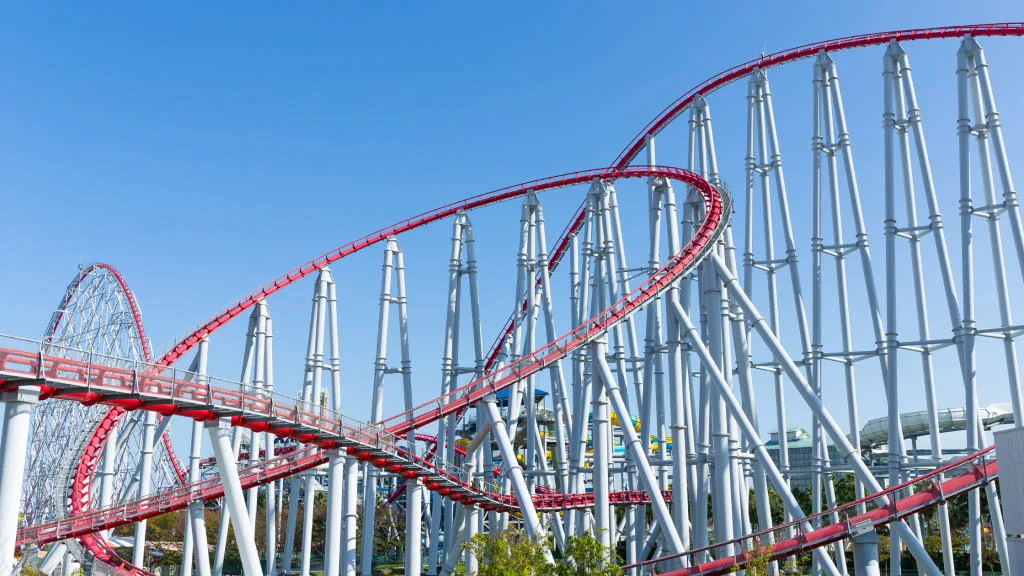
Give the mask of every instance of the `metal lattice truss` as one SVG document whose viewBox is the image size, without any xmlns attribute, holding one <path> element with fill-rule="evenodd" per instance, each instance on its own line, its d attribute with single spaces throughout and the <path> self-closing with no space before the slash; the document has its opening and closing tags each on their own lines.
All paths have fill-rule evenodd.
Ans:
<svg viewBox="0 0 1024 576">
<path fill-rule="evenodd" d="M 46 354 L 84 360 L 92 353 L 121 359 L 116 365 L 127 368 L 151 358 L 150 348 L 142 329 L 140 312 L 133 295 L 118 272 L 106 264 L 94 264 L 81 269 L 69 285 L 47 328 L 44 338 Z M 35 523 L 61 519 L 69 514 L 68 502 L 74 475 L 86 445 L 109 408 L 59 400 L 38 403 L 32 411 L 32 427 L 22 506 L 25 522 Z M 124 422 L 110 448 L 98 478 L 105 488 L 94 496 L 94 505 L 100 507 L 137 498 L 144 451 L 146 413 L 134 413 Z M 161 443 L 152 458 L 151 482 L 155 490 L 166 490 L 177 484 L 178 480 L 165 445 Z"/>
</svg>

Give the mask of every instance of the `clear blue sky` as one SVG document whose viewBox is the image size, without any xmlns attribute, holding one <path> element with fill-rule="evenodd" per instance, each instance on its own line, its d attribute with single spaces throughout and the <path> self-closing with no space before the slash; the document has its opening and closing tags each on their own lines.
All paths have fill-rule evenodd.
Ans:
<svg viewBox="0 0 1024 576">
<path fill-rule="evenodd" d="M 1024 12 L 1015 2 L 941 2 L 769 3 L 517 3 L 515 9 L 484 3 L 216 4 L 165 8 L 133 3 L 47 6 L 22 4 L 4 7 L 0 19 L 0 179 L 4 207 L 0 332 L 38 337 L 78 264 L 104 260 L 123 270 L 141 303 L 149 333 L 158 352 L 221 306 L 307 259 L 381 225 L 477 192 L 559 172 L 605 165 L 655 113 L 699 80 L 760 53 L 833 37 L 888 29 L 1021 19 Z M 350 273 L 334 271 L 343 285 L 366 284 L 367 295 L 343 321 L 356 326 L 345 376 L 355 416 L 367 414 L 379 251 Z M 909 48 L 933 73 L 918 79 L 923 100 L 943 97 L 929 128 L 952 159 L 954 41 Z M 849 109 L 860 99 L 874 100 L 862 113 L 851 111 L 851 122 L 860 122 L 866 165 L 879 146 L 880 49 L 840 59 L 841 71 L 855 69 L 866 81 L 844 83 Z M 779 72 L 795 95 L 791 104 L 777 106 L 802 122 L 782 144 L 790 164 L 808 163 L 809 124 L 810 66 L 805 62 Z M 1024 117 L 1011 95 L 1024 85 L 1012 76 L 1022 48 L 1019 40 L 990 41 L 992 65 L 1009 133 Z M 294 318 L 290 345 L 281 338 L 277 380 L 295 380 L 299 375 L 309 284 L 271 311 Z M 741 185 L 742 87 L 715 109 L 723 146 L 734 145 L 723 174 Z M 426 343 L 415 359 L 425 375 L 421 400 L 437 391 L 440 334 L 416 334 Z M 486 303 L 491 318 L 503 317 L 513 296 L 507 289 Z M 862 189 L 880 199 L 880 175 L 861 168 Z M 789 173 L 791 194 L 806 192 L 807 174 L 798 165 Z M 882 273 L 880 219 L 872 219 L 878 274 Z M 238 362 L 222 361 L 211 368 L 218 376 L 235 377 Z M 943 195 L 947 219 L 955 219 L 955 190 Z M 240 338 L 225 337 L 214 344 L 237 353 Z M 561 229 L 564 216 L 548 217 L 552 235 Z M 1011 138 L 1011 155 L 1020 158 L 1024 143 Z M 430 265 L 441 274 L 443 258 Z M 489 324 L 487 341 L 499 323 Z"/>
</svg>

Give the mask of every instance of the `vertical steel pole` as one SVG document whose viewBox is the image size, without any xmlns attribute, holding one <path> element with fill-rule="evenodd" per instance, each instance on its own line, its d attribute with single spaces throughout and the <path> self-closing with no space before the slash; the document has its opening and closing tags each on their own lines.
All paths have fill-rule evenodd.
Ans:
<svg viewBox="0 0 1024 576">
<path fill-rule="evenodd" d="M 391 292 L 394 253 L 399 249 L 395 238 L 389 238 L 385 248 L 382 269 L 377 342 L 371 412 L 371 422 L 378 422 L 383 416 L 383 387 L 386 370 L 388 331 L 390 306 L 393 300 Z M 363 467 L 363 510 L 361 559 L 359 568 L 361 576 L 370 576 L 372 571 L 376 498 L 378 470 L 367 462 Z"/>
<path fill-rule="evenodd" d="M 874 530 L 869 531 L 855 536 L 851 539 L 852 543 L 854 562 L 855 576 L 880 576 L 878 557 L 878 538 Z"/>
<path fill-rule="evenodd" d="M 205 507 L 201 501 L 195 501 L 189 504 L 188 510 L 188 514 L 193 536 L 198 544 L 195 548 L 196 556 L 196 572 L 197 576 L 210 576 L 211 571 L 207 541 L 207 533 L 205 521 Z"/>
<path fill-rule="evenodd" d="M 886 289 L 886 348 L 887 366 L 886 383 L 888 435 L 887 439 L 888 455 L 889 485 L 894 486 L 900 483 L 900 452 L 898 448 L 902 443 L 899 407 L 897 394 L 898 376 L 898 313 L 896 292 L 897 274 L 896 253 L 895 178 L 894 153 L 895 139 L 894 82 L 891 60 L 885 58 L 883 123 L 884 133 L 885 242 L 886 249 L 885 267 Z M 890 571 L 895 575 L 900 574 L 900 545 L 896 535 L 892 535 L 890 541 Z"/>
<path fill-rule="evenodd" d="M 358 479 L 359 473 L 358 461 L 354 456 L 350 456 L 345 459 L 343 471 L 344 475 L 343 510 L 344 521 L 343 525 L 344 547 L 343 559 L 344 565 L 343 576 L 355 576 L 357 569 L 357 560 L 356 547 L 358 535 L 357 530 Z"/>
<path fill-rule="evenodd" d="M 0 569 L 4 575 L 11 574 L 16 564 L 14 558 L 24 473 L 30 427 L 30 417 L 32 405 L 38 401 L 39 391 L 37 387 L 26 386 L 0 396 L 0 400 L 4 402 L 4 417 L 0 439 Z"/>
<path fill-rule="evenodd" d="M 138 493 L 138 498 L 144 498 L 149 495 L 152 485 L 152 461 L 154 446 L 154 438 L 157 416 L 156 412 L 147 412 L 145 416 L 143 435 L 143 443 L 141 459 L 141 469 Z M 146 530 L 147 520 L 142 520 L 136 524 L 134 538 L 132 562 L 135 566 L 144 566 Z"/>
<path fill-rule="evenodd" d="M 688 456 L 691 452 L 688 427 L 690 421 L 689 376 L 688 354 L 684 351 L 678 319 L 670 313 L 667 319 L 667 350 L 669 385 L 669 410 L 672 435 L 672 470 L 673 520 L 678 534 L 688 544 L 691 531 L 690 516 L 691 485 L 689 475 Z M 666 222 L 667 248 L 669 253 L 674 254 L 680 250 L 680 243 L 675 195 L 671 184 L 663 181 L 661 195 Z M 676 305 L 689 308 L 689 279 L 684 279 L 670 287 L 666 296 L 666 306 L 671 307 Z M 659 448 L 665 453 L 667 440 L 663 432 L 659 438 Z M 706 535 L 695 534 L 695 544 L 699 546 L 706 539 Z M 689 231 L 684 228 L 684 235 Z"/>
<path fill-rule="evenodd" d="M 681 306 L 673 306 L 670 311 L 680 322 L 684 337 L 689 341 L 708 376 L 709 384 L 716 386 L 725 404 L 736 419 L 739 426 L 748 440 L 756 456 L 761 462 L 772 483 L 776 487 L 785 507 L 789 509 L 794 518 L 801 519 L 805 516 L 789 486 L 771 457 L 753 425 L 743 411 L 741 404 L 735 397 L 727 380 L 713 355 L 700 336 L 698 330 Z M 812 552 L 821 566 L 833 576 L 839 573 L 824 548 L 818 547 Z M 809 522 L 803 521 L 802 528 L 808 531 L 813 529 Z"/>
<path fill-rule="evenodd" d="M 421 543 L 422 538 L 421 529 L 422 504 L 423 500 L 420 492 L 422 488 L 422 482 L 418 477 L 406 480 L 406 506 L 407 512 L 405 547 L 405 574 L 409 576 L 420 576 L 422 568 Z"/>
<path fill-rule="evenodd" d="M 324 366 L 324 337 L 327 312 L 326 308 L 327 300 L 327 277 L 322 269 L 317 276 L 314 300 L 314 304 L 317 309 L 316 319 L 314 339 L 315 344 L 312 351 L 313 365 L 306 368 L 312 372 L 311 377 L 307 372 L 307 381 L 312 380 L 308 387 L 309 395 L 306 399 L 306 409 L 319 411 L 323 408 L 324 400 L 321 394 L 322 375 Z M 302 576 L 309 576 L 311 568 L 312 542 L 312 537 L 315 507 L 315 495 L 316 489 L 314 474 L 311 472 L 306 474 L 304 491 L 302 552 L 300 568 Z"/>
<path fill-rule="evenodd" d="M 729 292 L 736 300 L 768 348 L 782 360 L 782 365 L 790 379 L 808 406 L 818 418 L 838 449 L 840 454 L 873 492 L 881 492 L 882 488 L 853 448 L 846 436 L 819 399 L 776 336 L 769 329 L 764 319 L 741 289 L 737 280 L 725 263 L 715 256 L 713 262 L 719 274 L 724 280 Z M 890 532 L 898 532 L 901 539 L 907 546 L 921 568 L 930 576 L 941 576 L 941 572 L 929 556 L 923 545 L 914 535 L 906 523 L 900 521 L 890 525 Z"/>
<path fill-rule="evenodd" d="M 97 474 L 100 481 L 100 507 L 104 508 L 108 507 L 112 504 L 114 496 L 114 487 L 115 471 L 117 460 L 117 449 L 118 427 L 115 426 L 111 431 L 103 450 L 100 470 Z M 104 539 L 109 537 L 110 531 L 108 530 L 102 532 Z"/>
<path fill-rule="evenodd" d="M 323 571 L 323 576 L 338 576 L 342 564 L 341 547 L 342 541 L 343 519 L 342 514 L 343 468 L 346 458 L 339 449 L 329 451 L 326 523 L 325 547 Z"/>
<path fill-rule="evenodd" d="M 957 53 L 958 116 L 957 125 L 960 174 L 961 255 L 963 300 L 962 315 L 962 365 L 965 385 L 967 430 L 967 449 L 971 452 L 977 451 L 982 442 L 975 424 L 978 420 L 978 404 L 976 387 L 975 350 L 976 329 L 974 318 L 973 230 L 972 223 L 973 212 L 970 152 L 970 137 L 972 133 L 969 108 L 968 65 L 968 53 L 965 40 Z M 979 491 L 973 490 L 968 493 L 968 518 L 967 535 L 970 547 L 969 568 L 971 576 L 981 576 L 981 515 Z"/>
<path fill-rule="evenodd" d="M 730 474 L 730 464 L 728 428 L 728 418 L 725 407 L 716 388 L 710 388 L 709 393 L 709 401 L 711 405 L 711 431 L 713 466 L 712 510 L 714 518 L 713 526 L 715 541 L 719 543 L 727 542 L 733 539 L 732 490 Z M 725 363 L 722 329 L 721 298 L 721 286 L 710 267 L 702 266 L 703 282 L 702 297 L 708 318 L 707 322 L 708 332 L 707 336 L 710 352 L 717 362 L 731 372 L 731 365 Z M 721 545 L 715 549 L 717 558 L 732 556 L 732 545 Z"/>
<path fill-rule="evenodd" d="M 289 502 L 284 549 L 282 553 L 282 572 L 291 574 L 292 569 L 292 561 L 298 517 L 298 513 L 300 493 L 306 478 L 306 473 L 301 476 L 293 476 L 289 478 Z M 317 334 L 318 316 L 322 315 L 317 297 L 316 289 L 321 285 L 317 282 L 314 292 L 313 303 L 310 317 L 304 373 L 304 380 L 300 404 L 304 409 L 308 409 L 313 394 L 312 387 L 314 355 L 317 344 Z M 307 491 L 304 497 L 305 502 L 312 502 L 313 496 Z M 308 483 L 305 488 L 311 488 Z"/>
<path fill-rule="evenodd" d="M 205 523 L 205 508 L 201 502 L 194 502 L 189 506 L 188 513 L 189 517 L 188 524 L 191 528 L 192 543 L 186 542 L 186 546 L 183 552 L 183 574 L 191 574 L 192 558 L 188 552 L 194 551 L 196 565 L 201 576 L 209 576 L 210 570 L 209 554 Z M 198 483 L 201 479 L 200 463 L 201 459 L 202 424 L 198 421 L 193 421 L 190 449 L 189 468 L 189 483 Z M 196 383 L 201 386 L 205 384 L 207 371 L 209 339 L 204 337 L 200 342 L 197 354 L 197 368 Z M 193 517 L 197 512 L 200 516 L 202 533 L 198 531 L 197 519 Z"/>
<path fill-rule="evenodd" d="M 892 42 L 886 53 L 887 63 L 891 75 L 896 117 L 894 127 L 900 140 L 900 151 L 907 217 L 907 228 L 911 231 L 909 236 L 918 324 L 919 340 L 931 342 L 923 266 L 921 256 L 920 237 L 926 232 L 919 232 L 910 145 L 910 131 L 913 130 L 918 152 L 918 162 L 924 189 L 929 202 L 931 224 L 926 227 L 927 234 L 934 234 L 941 275 L 948 300 L 954 334 L 958 332 L 960 322 L 958 305 L 949 266 L 944 234 L 938 210 L 924 136 L 907 54 L 898 43 Z M 943 457 L 935 393 L 933 364 L 930 343 L 922 347 L 922 373 L 927 407 L 932 460 L 942 461 Z M 953 576 L 955 571 L 947 505 L 943 501 L 936 508 L 943 551 L 943 566 L 946 576 Z"/>
<path fill-rule="evenodd" d="M 278 518 L 280 509 L 276 495 L 279 482 L 271 482 L 266 485 L 265 514 L 265 572 L 267 576 L 275 576 L 277 572 L 276 558 L 277 554 L 277 538 Z M 273 347 L 272 342 L 273 336 L 272 321 L 268 310 L 266 319 L 265 350 L 265 363 L 266 389 L 268 394 L 272 399 L 274 391 Z M 270 433 L 266 433 L 266 460 L 274 459 L 274 438 Z"/>
</svg>

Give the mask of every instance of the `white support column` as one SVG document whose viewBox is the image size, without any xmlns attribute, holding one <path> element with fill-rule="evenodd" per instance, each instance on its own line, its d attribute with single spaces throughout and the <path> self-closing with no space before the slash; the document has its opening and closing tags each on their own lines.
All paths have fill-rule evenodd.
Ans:
<svg viewBox="0 0 1024 576">
<path fill-rule="evenodd" d="M 387 349 L 390 308 L 395 301 L 391 294 L 392 276 L 395 254 L 400 250 L 396 239 L 389 237 L 385 248 L 382 269 L 376 353 L 370 422 L 377 422 L 383 417 L 384 377 L 387 371 Z M 379 470 L 367 463 L 363 467 L 363 516 L 361 540 L 362 545 L 359 569 L 362 576 L 370 576 L 372 571 L 377 483 Z"/>
<path fill-rule="evenodd" d="M 853 448 L 849 441 L 829 412 L 823 405 L 776 336 L 767 327 L 766 322 L 740 287 L 737 279 L 731 273 L 727 265 L 716 255 L 712 260 L 730 293 L 735 299 L 769 350 L 779 358 L 786 373 L 810 409 L 818 418 L 842 456 L 874 494 L 883 490 L 881 486 Z M 942 576 L 942 572 L 931 559 L 923 545 L 916 537 L 903 520 L 890 525 L 890 531 L 899 535 L 917 561 L 919 569 L 930 576 Z"/>
<path fill-rule="evenodd" d="M 226 421 L 222 419 L 204 423 L 210 438 L 224 491 L 224 500 L 230 512 L 236 541 L 240 554 L 245 576 L 262 576 L 263 574 L 254 537 L 253 527 L 249 522 L 244 496 L 239 479 L 236 460 L 228 434 L 231 425 Z"/>
<path fill-rule="evenodd" d="M 344 475 L 343 510 L 344 524 L 343 536 L 344 540 L 343 565 L 342 576 L 355 576 L 357 568 L 356 564 L 357 558 L 356 550 L 357 538 L 357 509 L 359 468 L 358 461 L 355 457 L 350 456 L 345 459 L 343 471 Z"/>
<path fill-rule="evenodd" d="M 312 502 L 312 480 L 308 473 L 289 477 L 289 498 L 284 547 L 282 554 L 282 571 L 287 574 L 292 573 L 293 552 L 298 521 L 298 513 L 300 494 L 304 491 L 304 502 Z M 313 397 L 313 377 L 315 357 L 315 351 L 318 345 L 322 346 L 322 340 L 318 343 L 317 337 L 318 333 L 317 327 L 320 323 L 319 318 L 327 313 L 320 304 L 319 291 L 321 284 L 318 278 L 314 293 L 309 325 L 301 401 L 307 408 Z"/>
<path fill-rule="evenodd" d="M 116 426 L 110 432 L 102 453 L 100 468 L 97 474 L 100 484 L 100 507 L 103 508 L 109 507 L 113 501 L 114 479 L 116 465 L 117 451 L 118 427 Z M 109 537 L 110 531 L 106 530 L 101 533 L 105 539 Z"/>
<path fill-rule="evenodd" d="M 209 550 L 205 522 L 205 509 L 202 502 L 193 502 L 188 506 L 186 525 L 188 529 L 183 549 L 182 573 L 187 576 L 192 574 L 193 555 L 199 576 L 210 576 L 210 567 Z M 201 480 L 200 464 L 201 460 L 202 423 L 193 420 L 189 459 L 189 471 L 188 482 L 194 484 Z M 206 381 L 209 340 L 204 336 L 199 345 L 195 361 L 196 383 L 202 386 Z M 199 516 L 200 526 L 197 526 L 195 515 Z M 201 533 L 196 529 L 201 527 Z"/>
<path fill-rule="evenodd" d="M 510 478 L 515 495 L 522 513 L 524 526 L 527 536 L 535 539 L 544 538 L 546 535 L 541 524 L 535 508 L 521 468 L 518 463 L 516 455 L 499 412 L 493 395 L 488 395 L 483 401 L 486 407 L 487 414 L 492 426 L 492 433 L 498 445 L 507 474 Z M 549 562 L 553 562 L 550 552 L 546 551 L 545 555 Z"/>
<path fill-rule="evenodd" d="M 210 576 L 211 570 L 209 555 L 209 548 L 207 542 L 207 533 L 205 519 L 205 508 L 201 500 L 190 503 L 188 510 L 189 521 L 192 528 L 192 533 L 194 538 L 199 545 L 195 547 L 197 576 Z"/>
<path fill-rule="evenodd" d="M 289 575 L 292 571 L 292 559 L 295 540 L 295 535 L 297 523 L 300 493 L 303 476 L 294 475 L 288 478 L 289 489 L 288 506 L 288 512 L 286 520 L 286 526 L 284 546 L 282 553 L 282 572 Z"/>
<path fill-rule="evenodd" d="M 963 43 L 957 54 L 958 116 L 957 124 L 960 192 L 962 289 L 963 293 L 961 340 L 961 364 L 965 386 L 967 431 L 967 449 L 973 452 L 979 449 L 984 440 L 973 423 L 978 422 L 978 404 L 975 342 L 977 337 L 974 315 L 973 198 L 971 174 L 970 141 L 972 130 L 969 108 L 968 57 L 967 46 Z M 982 571 L 981 552 L 981 523 L 980 490 L 973 490 L 968 493 L 968 524 L 967 537 L 970 544 L 969 569 L 971 576 L 980 576 Z"/>
<path fill-rule="evenodd" d="M 11 574 L 15 565 L 14 556 L 19 519 L 20 501 L 22 491 L 30 425 L 30 416 L 32 405 L 38 402 L 39 392 L 38 387 L 22 387 L 13 392 L 1 394 L 0 399 L 4 404 L 4 417 L 0 439 L 0 574 Z"/>
<path fill-rule="evenodd" d="M 595 373 L 600 379 L 611 401 L 619 420 L 619 425 L 633 461 L 636 465 L 640 480 L 651 501 L 655 518 L 661 527 L 666 554 L 681 554 L 687 551 L 675 526 L 667 505 L 665 502 L 653 470 L 650 465 L 639 438 L 628 417 L 628 410 L 605 357 L 607 345 L 604 335 L 591 343 L 591 354 L 596 368 Z"/>
<path fill-rule="evenodd" d="M 279 507 L 277 492 L 279 486 L 284 486 L 280 480 L 266 484 L 265 501 L 265 570 L 266 576 L 275 576 L 277 572 L 276 562 Z M 273 339 L 272 319 L 268 311 L 266 321 L 265 350 L 265 365 L 266 387 L 267 393 L 272 397 L 274 392 Z M 268 432 L 264 434 L 266 438 L 265 460 L 270 460 L 274 458 L 274 436 Z"/>
<path fill-rule="evenodd" d="M 422 480 L 418 477 L 406 480 L 406 531 L 405 548 L 406 552 L 405 563 L 405 576 L 420 576 L 423 564 L 421 555 L 422 525 Z"/>
<path fill-rule="evenodd" d="M 152 486 L 151 477 L 157 415 L 155 412 L 147 412 L 145 416 L 141 462 L 140 480 L 138 490 L 138 498 L 143 498 L 149 495 Z M 135 566 L 144 566 L 144 558 L 147 520 L 142 520 L 136 524 L 134 538 L 132 562 Z"/>
<path fill-rule="evenodd" d="M 342 561 L 341 549 L 342 537 L 342 503 L 343 477 L 343 466 L 346 459 L 339 450 L 333 450 L 329 452 L 327 499 L 326 534 L 326 540 L 323 571 L 323 576 L 338 576 Z"/>
<path fill-rule="evenodd" d="M 875 530 L 871 530 L 855 536 L 851 539 L 854 559 L 854 570 L 855 576 L 879 576 L 878 545 L 879 541 Z"/>
<path fill-rule="evenodd" d="M 769 454 L 752 423 L 746 416 L 739 401 L 735 398 L 724 375 L 712 355 L 699 336 L 699 332 L 681 306 L 675 305 L 670 311 L 680 322 L 684 336 L 688 338 L 708 375 L 708 382 L 717 386 L 721 397 L 737 422 L 755 454 L 781 497 L 784 505 L 794 518 L 800 519 L 805 516 L 789 486 Z M 818 547 L 813 552 L 815 559 L 832 576 L 840 574 L 824 548 Z M 803 528 L 808 531 L 813 529 L 810 523 L 805 521 Z"/>
<path fill-rule="evenodd" d="M 668 313 L 666 338 L 669 393 L 669 412 L 673 443 L 672 460 L 673 519 L 677 532 L 687 545 L 690 540 L 690 503 L 693 484 L 690 480 L 690 469 L 687 458 L 691 452 L 691 401 L 689 393 L 689 381 L 690 375 L 688 353 L 684 350 L 678 318 Z M 674 254 L 680 249 L 680 242 L 675 194 L 670 182 L 660 182 L 659 190 L 665 215 L 668 252 Z M 687 310 L 689 306 L 689 281 L 683 281 L 681 287 L 678 283 L 669 288 L 665 305 L 670 308 L 675 304 Z M 659 430 L 659 450 L 663 456 L 667 453 L 667 436 L 663 430 Z M 691 225 L 688 216 L 683 219 L 683 234 L 688 235 Z M 699 535 L 695 535 L 695 543 L 702 541 Z"/>
</svg>

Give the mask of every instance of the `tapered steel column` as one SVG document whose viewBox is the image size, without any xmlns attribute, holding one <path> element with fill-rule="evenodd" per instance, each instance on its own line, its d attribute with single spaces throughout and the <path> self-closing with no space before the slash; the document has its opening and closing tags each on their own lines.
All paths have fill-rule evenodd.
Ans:
<svg viewBox="0 0 1024 576">
<path fill-rule="evenodd" d="M 117 455 L 117 450 L 118 428 L 116 425 L 111 431 L 104 447 L 101 459 L 100 470 L 96 473 L 100 483 L 100 507 L 103 508 L 109 507 L 112 503 L 114 498 L 114 480 Z M 105 539 L 109 537 L 110 531 L 106 530 L 101 533 Z"/>
<path fill-rule="evenodd" d="M 524 529 L 529 537 L 536 539 L 545 537 L 545 533 L 541 524 L 525 481 L 522 469 L 518 463 L 515 452 L 508 435 L 493 395 L 488 395 L 483 401 L 485 405 L 488 418 L 492 427 L 492 433 L 497 443 L 507 474 L 510 478 L 523 518 Z M 550 551 L 544 555 L 551 561 Z"/>
<path fill-rule="evenodd" d="M 312 479 L 308 472 L 299 476 L 292 476 L 289 480 L 289 499 L 284 548 L 282 552 L 282 572 L 292 574 L 292 561 L 298 518 L 298 513 L 300 494 L 304 493 L 303 498 L 307 509 L 313 500 Z M 301 398 L 301 402 L 304 408 L 310 409 L 310 404 L 313 398 L 313 377 L 315 357 L 315 351 L 318 345 L 322 347 L 322 337 L 318 342 L 318 335 L 317 326 L 321 324 L 320 318 L 326 314 L 319 295 L 320 279 L 318 278 L 314 290 L 313 302 L 311 309 Z"/>
<path fill-rule="evenodd" d="M 960 174 L 961 255 L 963 300 L 962 315 L 962 344 L 961 355 L 965 386 L 966 408 L 967 449 L 971 452 L 979 451 L 982 441 L 977 426 L 973 424 L 978 422 L 978 408 L 975 347 L 976 329 L 974 317 L 973 209 L 970 151 L 970 138 L 972 131 L 969 108 L 968 67 L 968 55 L 967 48 L 963 43 L 957 54 L 958 116 L 957 125 Z M 979 489 L 968 492 L 968 517 L 967 536 L 970 548 L 969 567 L 971 576 L 980 576 L 982 570 L 981 557 L 981 510 Z"/>
<path fill-rule="evenodd" d="M 236 543 L 240 554 L 245 576 L 262 576 L 262 572 L 252 526 L 249 522 L 244 496 L 239 479 L 236 460 L 228 434 L 231 427 L 229 421 L 221 419 L 204 424 L 210 438 L 225 495 L 224 500 L 231 513 Z"/>
<path fill-rule="evenodd" d="M 379 422 L 383 417 L 384 379 L 387 374 L 401 373 L 403 382 L 403 391 L 407 411 L 412 409 L 411 382 L 411 364 L 409 348 L 407 306 L 404 270 L 404 257 L 396 238 L 390 237 L 386 244 L 382 269 L 377 345 L 374 369 L 374 383 L 370 422 Z M 361 574 L 368 576 L 372 570 L 374 529 L 377 486 L 379 470 L 367 463 L 364 467 L 363 482 L 363 503 L 362 550 L 359 568 Z M 390 309 L 392 304 L 396 305 L 401 353 L 401 368 L 395 369 L 387 365 L 387 350 Z M 410 434 L 410 446 L 415 454 L 415 435 Z M 396 285 L 395 295 L 392 296 L 392 279 Z M 443 438 L 438 438 L 438 442 L 443 442 Z"/>
<path fill-rule="evenodd" d="M 692 468 L 689 463 L 690 454 L 696 454 L 694 439 L 696 424 L 696 418 L 692 411 L 690 354 L 684 348 L 682 332 L 678 318 L 671 312 L 668 316 L 667 326 L 669 397 L 669 419 L 672 442 L 673 513 L 676 527 L 682 538 L 688 538 L 692 529 L 691 511 L 700 509 L 697 500 L 698 484 L 704 480 L 697 473 L 700 468 Z M 679 230 L 675 224 L 678 220 L 674 190 L 669 182 L 665 182 L 663 198 L 667 224 L 668 253 L 676 254 L 680 248 Z M 689 311 L 691 299 L 691 281 L 676 283 L 668 292 L 665 305 L 670 309 L 676 306 Z M 698 547 L 707 544 L 706 513 L 692 532 L 693 547 Z M 684 207 L 682 234 L 687 237 L 691 234 L 695 219 L 693 207 L 688 202 Z M 669 438 L 661 438 L 658 442 L 665 444 Z"/>
</svg>

